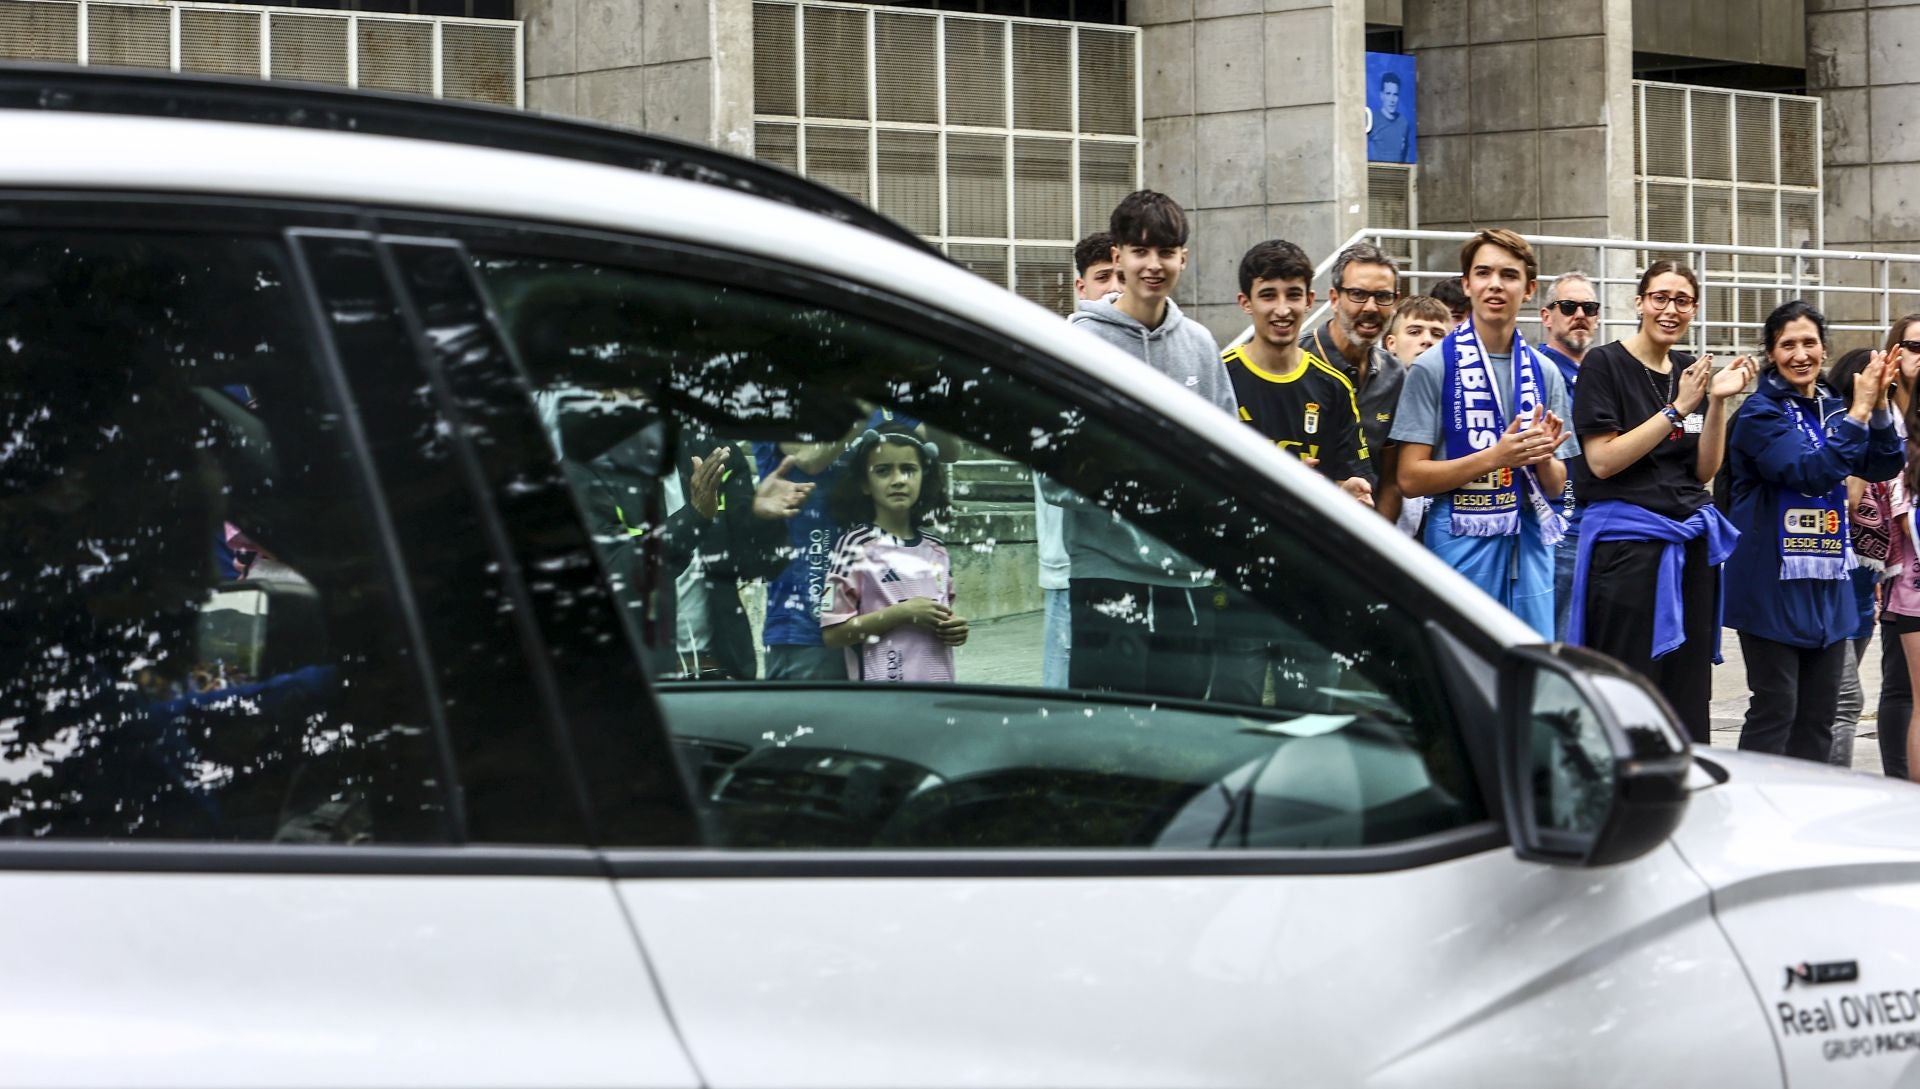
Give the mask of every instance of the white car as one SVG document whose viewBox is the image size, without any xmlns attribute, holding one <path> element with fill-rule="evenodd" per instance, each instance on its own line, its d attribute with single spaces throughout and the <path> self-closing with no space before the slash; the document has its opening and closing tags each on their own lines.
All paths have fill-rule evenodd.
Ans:
<svg viewBox="0 0 1920 1089">
<path fill-rule="evenodd" d="M 1685 745 L 1659 697 L 1597 655 L 1536 644 L 1526 628 L 1423 551 L 1191 393 L 945 260 L 850 200 L 767 167 L 669 141 L 503 112 L 317 89 L 57 68 L 0 70 L 0 618 L 0 1083 L 11 1085 L 488 1086 L 1880 1086 L 1920 1084 L 1920 792 L 1901 782 Z M 975 619 L 951 685 L 760 679 L 764 645 L 802 646 L 837 521 L 817 507 L 782 521 L 768 470 L 797 449 L 844 502 L 843 440 L 891 414 L 933 437 L 964 501 L 944 527 L 961 613 Z M 1162 557 L 1137 621 L 1143 643 L 1073 648 L 1143 662 L 1130 688 L 1038 688 L 1041 623 L 1032 615 L 1029 469 Z M 1259 661 L 1262 698 L 1239 703 L 1164 695 L 1171 675 Z M 1156 609 L 1179 599 L 1194 637 L 1168 645 Z M 729 470 L 711 491 L 690 470 L 720 450 Z"/>
</svg>

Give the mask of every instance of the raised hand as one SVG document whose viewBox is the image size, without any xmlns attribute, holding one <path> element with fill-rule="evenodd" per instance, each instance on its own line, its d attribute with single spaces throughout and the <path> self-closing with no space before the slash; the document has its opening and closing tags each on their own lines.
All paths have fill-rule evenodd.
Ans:
<svg viewBox="0 0 1920 1089">
<path fill-rule="evenodd" d="M 692 460 L 693 469 L 687 501 L 703 519 L 712 519 L 717 512 L 719 493 L 726 462 L 730 455 L 729 447 L 715 447 L 705 459 L 695 456 Z"/>
<path fill-rule="evenodd" d="M 785 457 L 778 467 L 762 479 L 756 488 L 752 511 L 754 517 L 766 520 L 782 520 L 791 518 L 801 511 L 816 486 L 812 483 L 799 483 L 788 480 L 785 475 L 799 462 L 795 456 Z"/>
<path fill-rule="evenodd" d="M 1884 352 L 1876 350 L 1870 353 L 1869 361 L 1856 378 L 1853 387 L 1851 399 L 1851 414 L 1857 417 L 1869 416 L 1876 407 L 1884 402 L 1891 375 L 1896 369 Z"/>
<path fill-rule="evenodd" d="M 1709 395 L 1718 400 L 1723 400 L 1744 391 L 1757 372 L 1757 362 L 1749 356 L 1743 356 L 1737 358 L 1725 368 L 1713 376 L 1709 389 Z"/>
<path fill-rule="evenodd" d="M 1542 424 L 1549 417 L 1542 406 L 1536 406 L 1535 412 L 1529 417 L 1515 417 L 1495 447 L 1501 467 L 1517 468 L 1540 463 L 1551 458 L 1557 443 Z"/>
<path fill-rule="evenodd" d="M 1712 376 L 1713 355 L 1707 354 L 1685 369 L 1680 378 L 1673 402 L 1675 409 L 1684 417 L 1693 413 L 1702 403 L 1707 396 Z"/>
</svg>

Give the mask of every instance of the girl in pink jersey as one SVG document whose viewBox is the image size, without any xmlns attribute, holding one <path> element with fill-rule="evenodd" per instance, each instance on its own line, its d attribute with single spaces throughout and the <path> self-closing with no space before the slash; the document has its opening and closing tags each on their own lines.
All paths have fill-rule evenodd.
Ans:
<svg viewBox="0 0 1920 1089">
<path fill-rule="evenodd" d="M 851 466 L 830 498 L 832 514 L 848 528 L 834 550 L 821 615 L 822 637 L 826 646 L 846 648 L 850 676 L 871 682 L 951 682 L 954 678 L 954 648 L 967 641 L 968 623 L 953 612 L 954 590 L 950 559 L 942 542 L 921 527 L 928 511 L 944 506 L 944 482 L 935 447 L 900 425 L 890 425 L 880 430 L 867 430 L 848 454 Z"/>
</svg>

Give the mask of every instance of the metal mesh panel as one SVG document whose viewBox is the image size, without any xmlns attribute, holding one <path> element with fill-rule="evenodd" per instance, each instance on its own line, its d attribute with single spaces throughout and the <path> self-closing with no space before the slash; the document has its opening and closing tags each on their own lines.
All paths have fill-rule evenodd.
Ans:
<svg viewBox="0 0 1920 1089">
<path fill-rule="evenodd" d="M 754 111 L 761 114 L 792 115 L 797 113 L 795 34 L 795 9 L 789 5 L 757 3 L 753 8 L 754 44 Z"/>
<path fill-rule="evenodd" d="M 442 89 L 444 97 L 511 106 L 517 105 L 517 23 L 494 26 L 479 24 L 447 23 L 442 25 Z"/>
<path fill-rule="evenodd" d="M 1017 22 L 1013 29 L 1014 127 L 1068 132 L 1072 120 L 1066 75 L 1071 59 L 1071 28 Z"/>
<path fill-rule="evenodd" d="M 1772 247 L 1777 245 L 1778 215 L 1775 203 L 1775 192 L 1771 190 L 1740 190 L 1737 195 L 1737 244 L 1745 246 L 1759 246 Z M 1779 266 L 1777 258 L 1741 255 L 1738 262 L 1738 269 L 1744 273 L 1777 273 Z"/>
<path fill-rule="evenodd" d="M 1070 313 L 1075 303 L 1073 284 L 1075 276 L 1071 247 L 1020 247 L 1015 248 L 1015 291 L 1024 297 L 1063 315 Z"/>
<path fill-rule="evenodd" d="M 1643 124 L 1645 133 L 1644 144 L 1644 174 L 1681 177 L 1687 175 L 1684 91 L 1679 88 L 1644 86 Z"/>
<path fill-rule="evenodd" d="M 761 122 L 755 125 L 755 156 L 764 161 L 798 172 L 797 146 L 797 125 Z"/>
<path fill-rule="evenodd" d="M 1006 267 L 1007 247 L 1003 245 L 953 244 L 948 247 L 949 256 L 959 265 L 1001 287 L 1009 287 Z"/>
<path fill-rule="evenodd" d="M 432 55 L 432 24 L 407 21 L 370 19 L 363 17 L 358 22 L 358 81 L 360 86 L 392 91 L 431 94 L 433 90 Z"/>
<path fill-rule="evenodd" d="M 1735 101 L 1738 181 L 1771 183 L 1776 181 L 1776 136 L 1771 99 L 1742 96 Z"/>
<path fill-rule="evenodd" d="M 1079 96 L 1080 128 L 1082 132 L 1121 135 L 1136 135 L 1136 105 L 1135 36 L 1128 34 L 1082 28 L 1077 29 L 1079 40 Z"/>
<path fill-rule="evenodd" d="M 76 4 L 35 2 L 24 0 L 4 0 L 0 5 L 0 58 L 74 63 L 78 61 L 78 9 Z"/>
<path fill-rule="evenodd" d="M 920 234 L 932 235 L 940 232 L 940 182 L 938 166 L 938 134 L 931 132 L 882 131 L 877 133 L 879 186 L 878 209 Z"/>
<path fill-rule="evenodd" d="M 1694 89 L 1690 94 L 1692 109 L 1691 129 L 1692 137 L 1692 178 L 1732 181 L 1732 99 L 1728 94 Z"/>
<path fill-rule="evenodd" d="M 1080 151 L 1080 176 L 1079 183 L 1080 217 L 1083 233 L 1090 233 L 1106 228 L 1113 210 L 1122 199 L 1136 188 L 1135 146 L 1122 144 L 1082 143 Z"/>
<path fill-rule="evenodd" d="M 335 16 L 295 15 L 275 12 L 270 21 L 271 72 L 274 79 L 341 84 L 347 84 L 347 19 Z"/>
<path fill-rule="evenodd" d="M 937 123 L 939 119 L 936 73 L 936 21 L 934 17 L 880 12 L 875 15 L 875 50 L 876 108 L 880 120 L 913 123 Z"/>
<path fill-rule="evenodd" d="M 1822 150 L 1819 129 L 1820 107 L 1818 101 L 1782 100 L 1778 102 L 1779 118 L 1779 134 L 1780 180 L 1781 184 L 1815 188 L 1821 185 Z"/>
<path fill-rule="evenodd" d="M 1645 237 L 1651 241 L 1683 243 L 1689 241 L 1687 203 L 1687 187 L 1681 184 L 1651 183 L 1645 185 L 1644 206 Z"/>
<path fill-rule="evenodd" d="M 1782 246 L 1796 248 L 1817 247 L 1820 243 L 1820 193 L 1780 192 Z"/>
<path fill-rule="evenodd" d="M 1696 187 L 1692 192 L 1692 208 L 1693 222 L 1691 238 L 1683 232 L 1676 240 L 1698 242 L 1719 245 L 1729 245 L 1734 243 L 1733 191 L 1723 188 Z M 1712 271 L 1726 271 L 1732 267 L 1731 258 L 1724 254 L 1710 254 L 1707 259 L 1707 270 Z"/>
<path fill-rule="evenodd" d="M 1412 229 L 1412 167 L 1398 164 L 1368 164 L 1368 222 L 1370 226 L 1388 229 Z M 1406 239 L 1386 240 L 1383 247 L 1390 255 L 1411 261 L 1411 245 Z"/>
<path fill-rule="evenodd" d="M 182 70 L 244 76 L 258 76 L 260 72 L 260 39 L 261 19 L 259 13 L 244 11 L 224 11 L 201 8 L 181 8 L 180 13 L 180 58 Z"/>
<path fill-rule="evenodd" d="M 867 79 L 867 13 L 863 10 L 806 7 L 802 17 L 802 43 L 805 56 L 805 109 L 807 117 L 870 120 Z"/>
<path fill-rule="evenodd" d="M 1006 126 L 1006 85 L 1005 24 L 1000 21 L 948 18 L 945 22 L 946 123 L 954 125 Z"/>
<path fill-rule="evenodd" d="M 88 13 L 88 59 L 90 64 L 103 66 L 171 68 L 170 52 L 171 22 L 169 9 L 160 5 L 134 6 L 91 4 Z"/>
<path fill-rule="evenodd" d="M 980 237 L 1006 237 L 1008 232 L 1006 173 L 1006 140 L 1000 137 L 950 133 L 947 138 L 948 231 L 950 235 Z"/>
<path fill-rule="evenodd" d="M 1022 238 L 1070 238 L 1072 233 L 1071 141 L 1028 138 L 1015 139 L 1014 160 L 1015 235 Z"/>
<path fill-rule="evenodd" d="M 806 130 L 806 175 L 864 201 L 870 200 L 869 146 L 867 130 L 808 126 Z"/>
</svg>

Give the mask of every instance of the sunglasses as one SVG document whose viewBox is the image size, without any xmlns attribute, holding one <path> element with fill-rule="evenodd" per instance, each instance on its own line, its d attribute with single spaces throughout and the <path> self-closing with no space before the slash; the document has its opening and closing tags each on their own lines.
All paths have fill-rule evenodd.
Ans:
<svg viewBox="0 0 1920 1089">
<path fill-rule="evenodd" d="M 1912 354 L 1920 355 L 1920 340 L 1901 340 L 1897 342 L 1897 346 Z"/>
<path fill-rule="evenodd" d="M 1600 304 L 1596 301 L 1560 300 L 1546 305 L 1550 309 L 1556 309 L 1564 316 L 1572 316 L 1577 312 L 1589 317 L 1597 316 L 1600 310 Z"/>
</svg>

